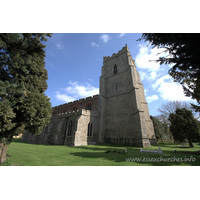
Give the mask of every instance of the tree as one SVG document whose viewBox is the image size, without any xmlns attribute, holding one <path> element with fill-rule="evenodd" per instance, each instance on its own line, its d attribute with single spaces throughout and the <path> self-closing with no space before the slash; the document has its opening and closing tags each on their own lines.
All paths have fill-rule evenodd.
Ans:
<svg viewBox="0 0 200 200">
<path fill-rule="evenodd" d="M 155 134 L 157 140 L 160 140 L 162 137 L 160 129 L 160 123 L 158 119 L 157 118 L 150 115 L 150 119 L 152 120 Z"/>
<path fill-rule="evenodd" d="M 162 104 L 162 105 L 158 110 L 160 113 L 160 115 L 153 117 L 151 115 L 154 126 L 154 129 L 156 136 L 157 139 L 162 142 L 173 142 L 174 140 L 171 132 L 169 128 L 171 123 L 170 122 L 168 119 L 171 112 L 175 114 L 177 108 L 185 108 L 192 111 L 194 115 L 195 113 L 190 104 L 185 101 L 179 101 L 175 100 L 177 101 L 169 101 L 167 102 Z"/>
<path fill-rule="evenodd" d="M 154 130 L 156 137 L 157 140 L 163 142 L 173 142 L 173 138 L 171 133 L 169 129 L 169 125 L 168 121 L 164 115 L 160 115 L 158 116 L 154 116 L 156 117 L 150 116 L 150 117 L 152 120 L 154 126 Z"/>
<path fill-rule="evenodd" d="M 173 113 L 172 112 L 169 116 L 169 120 L 171 123 L 170 127 L 170 131 L 172 132 L 173 137 L 175 141 L 181 141 L 185 139 L 187 139 L 190 147 L 193 147 L 192 140 L 196 140 L 195 139 L 199 141 L 200 138 L 199 133 L 198 123 L 196 119 L 193 116 L 191 111 L 184 108 L 180 109 L 181 108 L 177 108 L 175 114 Z"/>
<path fill-rule="evenodd" d="M 200 111 L 200 66 L 199 61 L 200 47 L 199 42 L 200 44 L 200 34 L 191 34 L 193 33 L 188 34 L 166 33 L 168 34 L 145 33 L 137 41 L 145 40 L 147 42 L 154 48 L 164 48 L 166 53 L 168 53 L 168 57 L 159 57 L 156 61 L 162 64 L 172 64 L 173 66 L 169 71 L 169 73 L 173 78 L 175 82 L 179 82 L 183 87 L 185 95 L 197 101 L 197 105 L 191 104 L 196 111 Z"/>
<path fill-rule="evenodd" d="M 192 111 L 194 116 L 195 114 L 194 109 L 192 108 L 190 104 L 185 101 L 182 101 L 174 100 L 172 101 L 167 101 L 167 102 L 162 104 L 160 108 L 158 108 L 158 112 L 159 111 L 161 115 L 167 119 L 168 119 L 168 118 L 170 114 L 171 113 L 175 113 L 176 109 L 178 108 L 182 109 L 180 108 L 185 108 Z"/>
<path fill-rule="evenodd" d="M 47 37 L 51 37 L 51 34 L 33 34 L 29 33 L 23 34 L 17 34 L 14 33 L 10 34 L 0 34 L 0 164 L 5 160 L 7 147 L 12 140 L 13 135 L 21 131 L 22 133 L 27 130 L 34 134 L 40 134 L 43 127 L 47 125 L 50 121 L 51 114 L 52 112 L 50 100 L 44 93 L 47 88 L 46 80 L 48 79 L 47 71 L 45 68 L 45 61 L 44 63 L 45 54 L 43 41 L 47 41 Z"/>
</svg>

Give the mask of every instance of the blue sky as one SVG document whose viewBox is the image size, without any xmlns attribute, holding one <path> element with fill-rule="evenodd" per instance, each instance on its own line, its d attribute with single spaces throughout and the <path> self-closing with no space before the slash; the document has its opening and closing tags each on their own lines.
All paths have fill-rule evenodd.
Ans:
<svg viewBox="0 0 200 200">
<path fill-rule="evenodd" d="M 89 0 L 83 1 L 57 1 L 56 3 L 48 2 L 48 9 L 45 1 L 37 1 L 29 7 L 28 3 L 21 0 L 12 3 L 11 11 L 12 15 L 8 16 L 5 8 L 1 14 L 7 16 L 6 20 L 2 20 L 1 29 L 4 32 L 25 32 L 52 33 L 56 32 L 62 34 L 53 34 L 46 44 L 46 67 L 48 71 L 48 88 L 45 93 L 51 98 L 52 107 L 58 105 L 71 101 L 93 95 L 99 91 L 99 78 L 101 74 L 101 68 L 103 64 L 103 56 L 108 56 L 118 52 L 127 43 L 131 54 L 136 63 L 137 69 L 140 74 L 141 80 L 144 86 L 146 98 L 149 106 L 149 113 L 154 116 L 158 114 L 157 107 L 159 107 L 168 100 L 184 100 L 188 101 L 191 99 L 184 96 L 182 86 L 173 82 L 172 78 L 168 75 L 169 66 L 161 66 L 157 63 L 148 61 L 157 59 L 157 53 L 163 50 L 147 48 L 143 41 L 139 42 L 135 41 L 142 35 L 138 33 L 164 33 L 199 32 L 198 19 L 198 5 L 195 1 L 190 5 L 186 2 L 182 2 L 180 7 L 180 2 L 170 0 L 164 6 L 157 1 L 134 1 L 126 0 L 122 2 L 118 2 L 103 0 L 94 2 Z M 2 3 L 2 7 L 10 7 L 10 1 L 6 1 Z M 18 5 L 27 5 L 27 9 L 21 7 L 16 11 Z M 28 15 L 28 19 L 23 17 Z M 15 20 L 24 18 L 20 21 Z M 34 13 L 37 9 L 37 15 Z M 169 9 L 172 14 L 169 14 Z"/>
<path fill-rule="evenodd" d="M 167 101 L 170 100 L 181 100 L 190 101 L 191 99 L 184 96 L 182 87 L 179 83 L 174 83 L 172 79 L 167 73 L 171 66 L 164 65 L 160 66 L 157 62 L 149 62 L 149 60 L 154 60 L 158 58 L 157 54 L 163 50 L 147 48 L 147 44 L 142 41 L 140 42 L 136 41 L 143 34 L 135 33 L 74 33 L 55 33 L 46 43 L 46 68 L 48 71 L 48 88 L 45 93 L 45 94 L 51 98 L 52 106 L 55 106 L 86 97 L 94 95 L 99 93 L 99 78 L 101 74 L 101 68 L 103 65 L 103 56 L 110 56 L 114 53 L 116 53 L 120 50 L 127 44 L 131 54 L 136 63 L 137 70 L 140 74 L 141 81 L 144 85 L 146 100 L 148 103 L 150 115 L 154 116 L 158 114 L 157 108 Z"/>
</svg>

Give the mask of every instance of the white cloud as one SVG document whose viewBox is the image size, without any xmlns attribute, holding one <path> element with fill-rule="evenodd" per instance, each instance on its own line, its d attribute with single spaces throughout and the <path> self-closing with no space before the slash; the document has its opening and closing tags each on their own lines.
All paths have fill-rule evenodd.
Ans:
<svg viewBox="0 0 200 200">
<path fill-rule="evenodd" d="M 159 94 L 157 97 L 157 95 L 149 96 L 146 98 L 148 103 L 157 100 L 158 96 L 164 100 L 178 100 L 191 101 L 195 102 L 189 97 L 185 97 L 183 89 L 181 85 L 175 82 L 173 82 L 173 79 L 167 72 L 171 66 L 169 65 L 164 68 L 164 70 L 163 69 L 160 65 L 160 64 L 154 61 L 148 62 L 151 60 L 156 60 L 160 57 L 163 56 L 167 56 L 167 54 L 163 51 L 166 49 L 158 49 L 156 48 L 152 49 L 145 44 L 140 44 L 139 47 L 140 48 L 135 60 L 136 64 L 137 67 L 140 74 L 141 80 L 153 81 L 155 82 L 151 85 L 154 90 L 156 89 Z M 163 72 L 166 74 L 158 79 L 157 79 Z"/>
<path fill-rule="evenodd" d="M 94 42 L 92 42 L 91 45 L 93 47 L 99 47 L 99 45 Z"/>
<path fill-rule="evenodd" d="M 108 34 L 104 34 L 102 35 L 101 35 L 100 39 L 103 40 L 104 43 L 107 43 L 109 39 L 110 40 L 111 39 L 109 35 Z"/>
<path fill-rule="evenodd" d="M 174 100 L 187 101 L 191 101 L 191 98 L 190 97 L 186 97 L 184 94 L 184 92 L 182 86 L 176 83 L 172 82 L 162 82 L 162 84 L 161 82 L 157 91 L 159 92 L 161 97 L 165 100 L 172 100 L 170 101 Z"/>
<path fill-rule="evenodd" d="M 150 74 L 150 78 L 148 78 L 153 80 L 157 77 L 157 73 L 154 71 L 153 70 Z"/>
<path fill-rule="evenodd" d="M 148 91 L 148 89 L 144 89 L 144 90 L 145 96 Z"/>
<path fill-rule="evenodd" d="M 146 44 L 139 44 L 138 46 L 140 47 L 139 52 L 137 55 L 135 60 L 137 68 L 139 69 L 146 70 L 146 76 L 142 78 L 147 78 L 147 80 L 155 80 L 158 75 L 158 71 L 160 70 L 160 65 L 158 62 L 154 62 L 161 56 L 167 56 L 167 54 L 162 52 L 165 50 L 163 48 L 159 49 L 157 48 L 151 49 L 150 45 L 148 48 Z M 159 55 L 157 54 L 160 53 Z"/>
<path fill-rule="evenodd" d="M 121 33 L 117 36 L 121 38 L 122 37 L 127 33 Z"/>
<path fill-rule="evenodd" d="M 66 103 L 66 102 L 70 102 L 76 100 L 76 99 L 72 97 L 65 94 L 60 94 L 59 90 L 58 92 L 55 93 L 57 93 L 56 96 L 57 99 Z"/>
<path fill-rule="evenodd" d="M 71 80 L 68 84 L 70 85 L 61 91 L 65 92 L 62 94 L 61 95 L 60 91 L 56 92 L 57 93 L 56 96 L 57 99 L 66 102 L 68 102 L 76 100 L 87 97 L 92 96 L 98 94 L 99 94 L 99 88 L 97 88 L 88 83 L 80 84 L 77 82 L 73 82 Z"/>
<path fill-rule="evenodd" d="M 157 95 L 151 95 L 153 96 L 148 96 L 146 99 L 146 100 L 149 104 L 151 102 L 159 99 Z"/>
<path fill-rule="evenodd" d="M 59 43 L 57 43 L 56 46 L 58 49 L 63 49 L 64 47 L 65 46 Z"/>
<path fill-rule="evenodd" d="M 191 101 L 191 99 L 190 97 L 186 97 L 183 90 L 182 85 L 181 85 L 177 83 L 173 82 L 173 78 L 169 75 L 168 74 L 158 79 L 152 86 L 155 90 L 157 87 L 157 92 L 159 92 L 160 96 L 163 100 L 176 100 Z M 166 81 L 167 80 L 169 81 Z"/>
<path fill-rule="evenodd" d="M 141 70 L 137 71 L 139 72 L 140 78 L 141 81 L 145 79 L 146 74 L 147 73 Z"/>
<path fill-rule="evenodd" d="M 165 79 L 170 79 L 172 82 L 172 76 L 171 78 L 168 74 L 158 79 L 152 86 L 155 90 L 159 85 L 163 83 Z"/>
</svg>

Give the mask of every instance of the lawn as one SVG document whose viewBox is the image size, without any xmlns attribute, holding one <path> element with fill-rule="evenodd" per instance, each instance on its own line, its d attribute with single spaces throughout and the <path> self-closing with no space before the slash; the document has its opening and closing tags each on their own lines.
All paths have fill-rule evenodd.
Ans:
<svg viewBox="0 0 200 200">
<path fill-rule="evenodd" d="M 7 153 L 10 157 L 8 157 L 13 164 L 19 166 L 200 166 L 200 154 L 196 155 L 197 154 L 174 153 L 174 150 L 181 151 L 200 151 L 200 145 L 194 143 L 194 148 L 191 148 L 176 144 L 170 143 L 153 145 L 149 148 L 142 148 L 145 149 L 158 150 L 158 147 L 161 146 L 162 154 L 148 153 L 140 153 L 140 147 L 136 147 L 113 145 L 110 144 L 92 145 L 75 147 L 58 145 L 49 145 L 35 144 L 23 143 L 18 139 L 14 139 L 12 143 L 9 145 Z M 124 148 L 127 148 L 127 154 L 122 153 Z M 141 160 L 134 161 L 132 160 L 136 158 Z"/>
</svg>

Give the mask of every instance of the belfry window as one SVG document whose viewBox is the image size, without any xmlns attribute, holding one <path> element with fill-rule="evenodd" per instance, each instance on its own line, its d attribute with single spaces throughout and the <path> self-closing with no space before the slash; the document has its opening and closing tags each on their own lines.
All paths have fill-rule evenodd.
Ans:
<svg viewBox="0 0 200 200">
<path fill-rule="evenodd" d="M 91 138 L 92 134 L 92 123 L 88 123 L 88 129 L 87 136 L 90 136 Z"/>
<path fill-rule="evenodd" d="M 118 73 L 117 72 L 117 65 L 115 63 L 113 70 L 114 68 L 114 74 Z"/>
<path fill-rule="evenodd" d="M 92 104 L 87 104 L 86 106 L 86 110 L 90 110 L 91 112 L 92 108 Z"/>
</svg>

